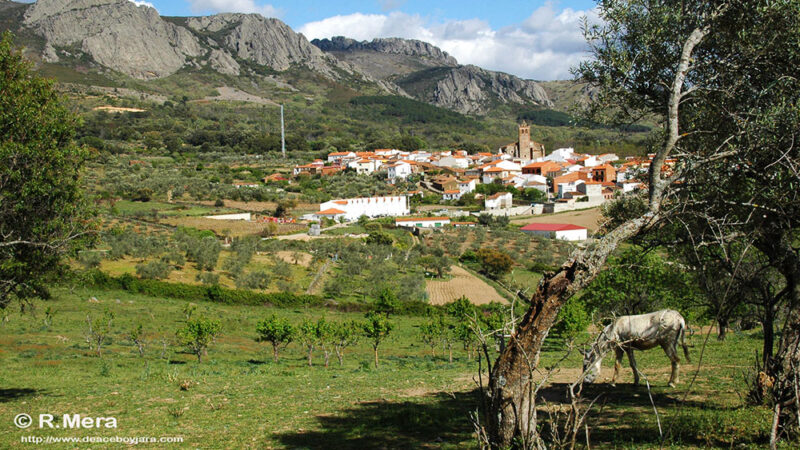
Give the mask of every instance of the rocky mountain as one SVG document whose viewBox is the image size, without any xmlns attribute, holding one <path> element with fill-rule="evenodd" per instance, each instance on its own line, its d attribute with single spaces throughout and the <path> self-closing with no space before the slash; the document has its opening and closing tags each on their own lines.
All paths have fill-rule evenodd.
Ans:
<svg viewBox="0 0 800 450">
<path fill-rule="evenodd" d="M 342 60 L 347 61 L 363 73 L 397 87 L 397 91 L 414 98 L 441 107 L 468 114 L 484 114 L 499 104 L 532 104 L 543 106 L 552 106 L 544 89 L 535 82 L 504 73 L 491 71 L 469 65 L 465 66 L 459 65 L 456 59 L 432 44 L 420 41 L 395 38 L 359 42 L 345 37 L 335 37 L 331 39 L 313 40 L 312 44 Z"/>
<path fill-rule="evenodd" d="M 203 17 L 161 17 L 154 8 L 137 5 L 128 0 L 40 0 L 30 5 L 0 0 L 0 29 L 9 28 L 16 32 L 36 36 L 36 48 L 44 63 L 81 66 L 81 72 L 96 66 L 101 73 L 104 67 L 137 80 L 151 80 L 167 77 L 184 69 L 209 70 L 230 77 L 270 77 L 280 85 L 282 74 L 294 68 L 314 76 L 320 76 L 356 92 L 393 94 L 408 97 L 462 113 L 485 114 L 497 106 L 506 104 L 552 106 L 544 89 L 538 83 L 506 74 L 458 64 L 455 58 L 433 45 L 422 41 L 393 38 L 360 42 L 342 37 L 310 41 L 279 20 L 255 14 L 220 14 Z"/>
</svg>

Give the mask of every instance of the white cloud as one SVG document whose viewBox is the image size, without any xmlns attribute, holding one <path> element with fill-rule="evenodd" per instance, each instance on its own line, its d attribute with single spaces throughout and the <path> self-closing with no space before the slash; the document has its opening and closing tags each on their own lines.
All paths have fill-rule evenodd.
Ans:
<svg viewBox="0 0 800 450">
<path fill-rule="evenodd" d="M 432 22 L 424 17 L 395 11 L 387 14 L 365 14 L 359 13 L 332 17 L 303 25 L 300 30 L 308 39 L 344 36 L 359 40 L 370 40 L 377 37 L 397 37 L 422 40 L 434 44 L 455 57 L 461 64 L 474 64 L 488 69 L 506 72 L 525 78 L 545 80 L 570 78 L 570 68 L 586 57 L 586 45 L 580 30 L 581 21 L 587 16 L 591 21 L 599 20 L 595 10 L 579 11 L 568 8 L 557 11 L 551 3 L 546 3 L 520 23 L 494 30 L 486 21 L 475 19 Z"/>
<path fill-rule="evenodd" d="M 270 4 L 257 5 L 255 0 L 187 0 L 190 4 L 193 12 L 198 13 L 209 11 L 216 13 L 227 12 L 250 13 L 257 13 L 267 17 L 279 17 L 281 13 L 280 9 L 276 8 Z"/>
<path fill-rule="evenodd" d="M 155 9 L 157 8 L 151 3 L 147 1 L 137 0 L 129 0 L 137 6 L 142 6 L 149 7 Z"/>
</svg>

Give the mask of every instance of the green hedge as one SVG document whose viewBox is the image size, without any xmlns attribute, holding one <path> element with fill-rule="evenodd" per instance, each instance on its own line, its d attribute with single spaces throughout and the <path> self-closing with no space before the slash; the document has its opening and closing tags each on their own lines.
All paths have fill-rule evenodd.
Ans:
<svg viewBox="0 0 800 450">
<path fill-rule="evenodd" d="M 375 305 L 368 303 L 336 302 L 317 295 L 286 293 L 263 293 L 249 290 L 233 289 L 217 286 L 196 285 L 147 279 L 140 279 L 129 274 L 113 277 L 99 270 L 95 269 L 87 272 L 87 281 L 97 288 L 122 290 L 153 297 L 168 298 L 189 301 L 207 301 L 235 305 L 252 305 L 256 306 L 269 305 L 279 307 L 295 307 L 302 306 L 325 307 L 345 312 L 368 312 L 375 309 Z M 431 311 L 440 307 L 417 301 L 401 302 L 395 313 L 412 316 L 428 316 Z"/>
<path fill-rule="evenodd" d="M 270 305 L 283 307 L 298 306 L 325 306 L 325 299 L 321 296 L 287 293 L 263 293 L 246 290 L 233 289 L 217 286 L 192 285 L 154 280 L 140 279 L 128 274 L 117 277 L 112 277 L 96 269 L 90 273 L 90 281 L 95 286 L 108 289 L 118 289 L 154 297 L 161 297 L 192 301 L 208 301 L 227 304 L 252 305 Z"/>
</svg>

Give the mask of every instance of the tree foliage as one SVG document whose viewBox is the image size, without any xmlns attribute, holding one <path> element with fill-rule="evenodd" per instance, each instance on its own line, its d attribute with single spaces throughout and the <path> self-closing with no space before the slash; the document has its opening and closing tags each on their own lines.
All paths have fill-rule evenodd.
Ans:
<svg viewBox="0 0 800 450">
<path fill-rule="evenodd" d="M 71 253 L 87 244 L 91 227 L 90 216 L 81 188 L 81 172 L 88 155 L 86 150 L 75 145 L 73 140 L 77 119 L 66 107 L 51 82 L 32 74 L 31 64 L 23 59 L 21 52 L 13 49 L 11 33 L 5 33 L 0 40 L 0 308 L 5 308 L 15 298 L 47 297 L 47 276 L 59 268 L 63 256 Z"/>
</svg>

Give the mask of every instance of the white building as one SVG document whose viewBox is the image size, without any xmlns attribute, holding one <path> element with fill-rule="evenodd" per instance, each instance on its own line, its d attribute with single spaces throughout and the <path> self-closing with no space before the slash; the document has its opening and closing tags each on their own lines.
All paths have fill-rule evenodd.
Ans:
<svg viewBox="0 0 800 450">
<path fill-rule="evenodd" d="M 351 162 L 348 166 L 355 169 L 358 174 L 371 174 L 377 170 L 381 165 L 380 161 L 376 160 L 366 159 L 362 159 L 354 162 Z"/>
<path fill-rule="evenodd" d="M 461 190 L 455 189 L 457 190 L 445 190 L 443 193 L 443 197 L 442 195 L 443 200 L 459 200 L 463 194 Z"/>
<path fill-rule="evenodd" d="M 575 241 L 586 240 L 588 236 L 588 231 L 585 227 L 569 224 L 558 224 L 532 223 L 520 228 L 521 231 L 527 233 L 553 239 L 557 239 L 571 241 Z"/>
<path fill-rule="evenodd" d="M 387 165 L 387 177 L 393 184 L 395 179 L 406 179 L 412 172 L 412 166 L 408 163 L 403 161 L 399 161 Z"/>
<path fill-rule="evenodd" d="M 446 155 L 448 156 L 442 156 L 436 164 L 438 166 L 443 167 L 458 168 L 465 169 L 470 166 L 471 161 L 468 157 L 462 156 Z"/>
<path fill-rule="evenodd" d="M 395 219 L 395 226 L 401 227 L 434 228 L 440 228 L 451 223 L 450 218 L 448 217 L 422 217 L 418 218 L 409 218 Z"/>
<path fill-rule="evenodd" d="M 466 180 L 458 180 L 459 189 L 463 195 L 474 191 L 476 187 L 476 179 L 470 179 Z"/>
<path fill-rule="evenodd" d="M 484 202 L 486 210 L 504 208 L 508 208 L 512 207 L 512 203 L 513 197 L 510 192 L 500 192 L 486 197 Z"/>
<path fill-rule="evenodd" d="M 374 197 L 366 198 L 358 198 L 333 200 L 320 204 L 320 212 L 324 212 L 330 210 L 338 210 L 340 213 L 329 211 L 337 217 L 342 217 L 346 220 L 353 221 L 364 215 L 368 217 L 395 216 L 402 216 L 410 214 L 407 201 L 407 196 L 401 196 Z"/>
<path fill-rule="evenodd" d="M 327 157 L 328 162 L 334 163 L 338 163 L 344 160 L 352 160 L 358 158 L 354 152 L 333 152 L 328 154 L 328 159 Z"/>
<path fill-rule="evenodd" d="M 573 148 L 560 148 L 551 152 L 549 155 L 545 156 L 544 160 L 556 162 L 565 162 L 569 159 L 574 159 L 575 153 Z"/>
</svg>

